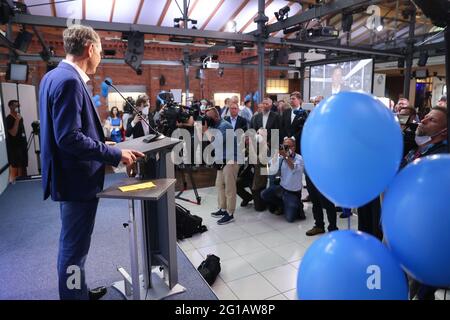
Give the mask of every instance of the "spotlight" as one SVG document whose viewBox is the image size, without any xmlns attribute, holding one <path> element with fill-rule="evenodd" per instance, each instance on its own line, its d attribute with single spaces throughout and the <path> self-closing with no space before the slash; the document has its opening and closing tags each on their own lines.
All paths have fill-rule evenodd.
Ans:
<svg viewBox="0 0 450 320">
<path fill-rule="evenodd" d="M 234 45 L 235 49 L 235 53 L 241 53 L 243 50 L 243 45 L 240 43 L 235 43 Z"/>
<path fill-rule="evenodd" d="M 382 17 L 380 20 L 380 24 L 376 26 L 376 30 L 377 32 L 381 32 L 384 28 L 384 23 Z"/>
<path fill-rule="evenodd" d="M 279 11 L 274 13 L 275 17 L 276 17 L 277 21 L 283 21 L 288 18 L 288 12 L 290 11 L 290 7 L 288 6 L 282 7 Z"/>
<path fill-rule="evenodd" d="M 350 12 L 350 14 L 343 14 L 342 17 L 342 31 L 345 32 L 350 32 L 353 22 L 353 16 Z"/>
</svg>

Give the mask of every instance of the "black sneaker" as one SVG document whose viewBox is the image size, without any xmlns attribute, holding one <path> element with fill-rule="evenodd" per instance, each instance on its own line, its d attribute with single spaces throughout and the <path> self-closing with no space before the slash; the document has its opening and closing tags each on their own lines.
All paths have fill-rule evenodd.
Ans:
<svg viewBox="0 0 450 320">
<path fill-rule="evenodd" d="M 222 225 L 227 224 L 234 221 L 234 219 L 233 215 L 231 215 L 226 212 L 225 213 L 222 218 L 217 221 L 217 223 L 218 225 Z"/>
<path fill-rule="evenodd" d="M 224 216 L 224 215 L 228 213 L 224 210 L 220 209 L 218 211 L 211 213 L 211 216 L 215 218 L 220 218 Z"/>
</svg>

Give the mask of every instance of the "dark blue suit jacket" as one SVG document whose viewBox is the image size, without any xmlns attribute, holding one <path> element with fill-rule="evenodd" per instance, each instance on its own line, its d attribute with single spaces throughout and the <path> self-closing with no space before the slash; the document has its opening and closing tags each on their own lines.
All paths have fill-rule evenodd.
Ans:
<svg viewBox="0 0 450 320">
<path fill-rule="evenodd" d="M 101 123 L 87 88 L 77 70 L 67 63 L 61 62 L 58 67 L 46 74 L 41 81 L 39 97 L 42 180 L 45 200 L 50 196 L 54 201 L 88 201 L 96 198 L 96 194 L 103 189 L 105 170 L 105 164 L 117 166 L 121 159 L 121 151 L 117 148 L 108 146 L 104 144 L 105 139 Z"/>
</svg>

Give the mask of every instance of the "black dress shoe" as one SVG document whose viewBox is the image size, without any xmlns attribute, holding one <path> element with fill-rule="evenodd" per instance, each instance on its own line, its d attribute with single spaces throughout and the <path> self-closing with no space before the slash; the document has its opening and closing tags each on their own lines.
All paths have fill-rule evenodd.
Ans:
<svg viewBox="0 0 450 320">
<path fill-rule="evenodd" d="M 249 203 L 251 200 L 247 201 L 248 200 L 243 200 L 240 205 L 242 207 L 246 207 Z"/>
<path fill-rule="evenodd" d="M 96 289 L 89 290 L 89 300 L 98 300 L 102 297 L 107 293 L 107 288 L 102 286 L 103 287 L 94 288 Z"/>
</svg>

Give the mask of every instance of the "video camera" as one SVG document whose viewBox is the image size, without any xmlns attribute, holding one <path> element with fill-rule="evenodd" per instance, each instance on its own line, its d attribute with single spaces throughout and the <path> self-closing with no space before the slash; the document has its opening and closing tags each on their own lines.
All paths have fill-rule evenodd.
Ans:
<svg viewBox="0 0 450 320">
<path fill-rule="evenodd" d="M 40 135 L 40 122 L 38 119 L 37 121 L 33 121 L 31 124 L 32 129 L 32 133 L 35 135 Z"/>
<path fill-rule="evenodd" d="M 172 92 L 162 92 L 158 94 L 157 101 L 159 101 L 161 107 L 160 116 L 160 126 L 159 130 L 166 136 L 170 136 L 177 127 L 177 122 L 182 123 L 186 123 L 191 116 L 195 116 L 193 110 L 185 108 L 185 107 L 175 102 L 173 96 Z"/>
</svg>

